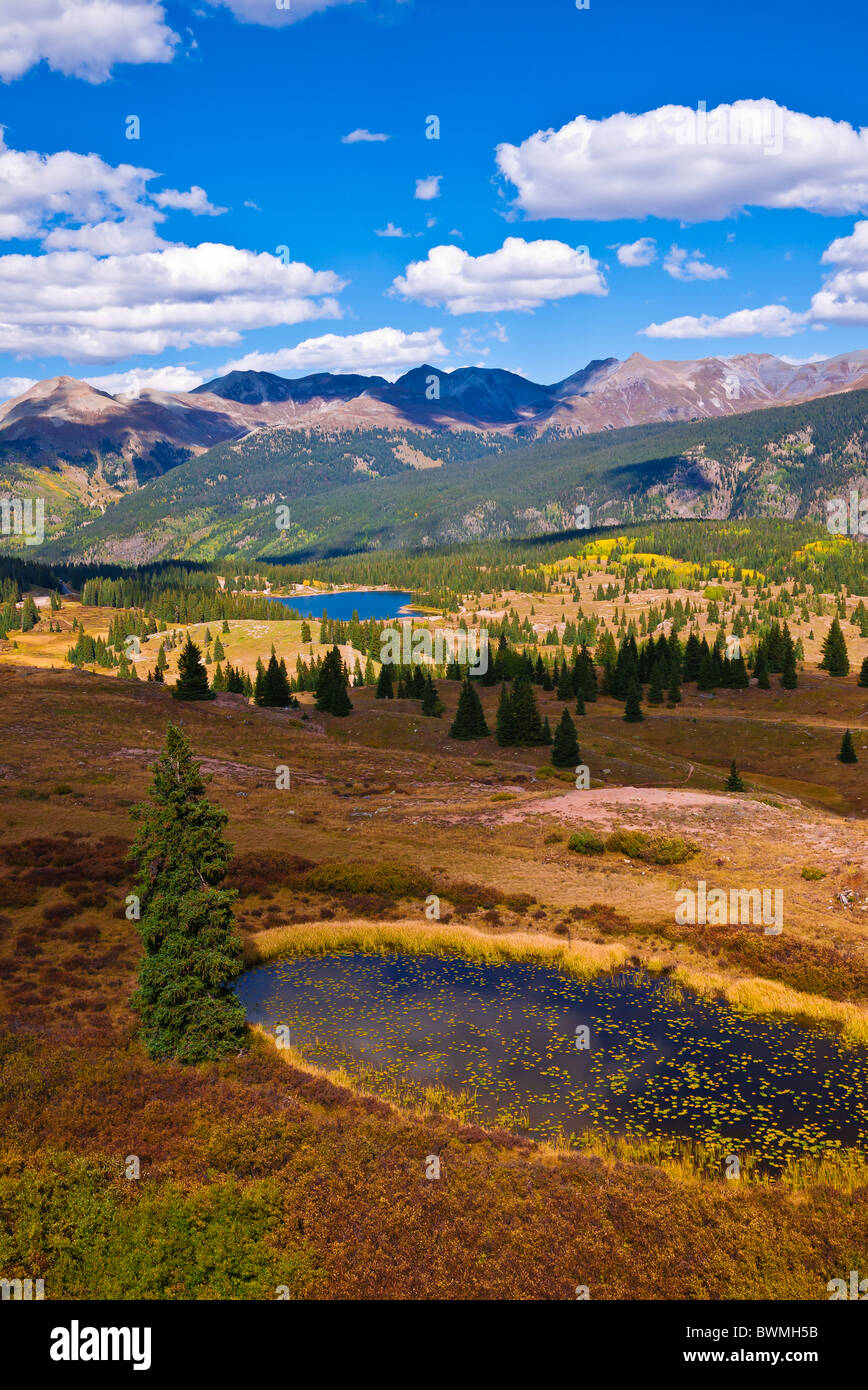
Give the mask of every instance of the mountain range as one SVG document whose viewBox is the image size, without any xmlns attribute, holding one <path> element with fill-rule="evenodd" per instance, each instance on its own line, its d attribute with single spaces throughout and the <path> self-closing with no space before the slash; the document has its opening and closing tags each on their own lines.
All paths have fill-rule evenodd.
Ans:
<svg viewBox="0 0 868 1390">
<path fill-rule="evenodd" d="M 53 555 L 125 562 L 182 556 L 209 558 L 228 553 L 307 556 L 396 545 L 436 545 L 475 537 L 543 534 L 569 528 L 575 505 L 588 505 L 597 525 L 659 516 L 774 516 L 822 518 L 824 499 L 852 486 L 868 487 L 868 351 L 795 365 L 765 354 L 684 362 L 653 362 L 641 356 L 597 361 L 553 386 L 538 385 L 512 372 L 475 367 L 450 372 L 423 365 L 391 383 L 381 377 L 317 374 L 294 380 L 259 372 L 232 372 L 187 392 L 145 391 L 116 397 L 69 376 L 42 382 L 0 409 L 0 492 L 45 498 L 46 539 Z M 277 529 L 278 503 L 291 507 L 291 527 Z"/>
<path fill-rule="evenodd" d="M 440 434 L 379 429 L 319 433 L 303 429 L 262 428 L 236 443 L 220 444 L 113 503 L 101 514 L 66 520 L 47 507 L 48 557 L 134 564 L 168 558 L 212 559 L 228 555 L 304 561 L 330 555 L 408 547 L 433 548 L 477 539 L 543 536 L 573 529 L 580 506 L 588 508 L 583 524 L 608 527 L 648 519 L 773 517 L 824 521 L 826 500 L 868 493 L 868 390 L 843 392 L 806 402 L 711 419 L 648 424 L 579 435 L 548 432 L 529 441 L 495 433 L 455 430 Z"/>
<path fill-rule="evenodd" d="M 382 429 L 443 432 L 450 430 L 491 432 L 531 439 L 549 431 L 578 434 L 656 422 L 712 418 L 868 387 L 868 351 L 863 350 L 817 362 L 794 364 L 768 354 L 657 363 L 636 352 L 623 363 L 614 358 L 597 360 L 553 385 L 541 385 L 504 370 L 470 366 L 450 372 L 425 364 L 389 383 L 384 377 L 319 373 L 292 380 L 269 373 L 233 371 L 184 393 L 148 389 L 114 396 L 68 375 L 43 381 L 0 407 L 0 460 L 84 467 L 88 476 L 82 495 L 89 505 L 103 504 L 219 443 L 237 441 L 264 427 L 325 432 Z"/>
</svg>

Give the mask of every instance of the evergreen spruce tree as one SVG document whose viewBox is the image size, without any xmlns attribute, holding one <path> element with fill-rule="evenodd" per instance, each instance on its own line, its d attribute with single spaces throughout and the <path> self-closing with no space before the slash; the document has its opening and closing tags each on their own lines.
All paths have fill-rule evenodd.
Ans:
<svg viewBox="0 0 868 1390">
<path fill-rule="evenodd" d="M 543 728 L 533 688 L 529 679 L 525 676 L 519 676 L 514 680 L 512 692 L 512 705 L 515 733 L 515 742 L 524 746 L 533 746 L 542 742 Z"/>
<path fill-rule="evenodd" d="M 797 689 L 798 680 L 795 657 L 795 648 L 791 639 L 784 654 L 780 684 L 783 689 Z"/>
<path fill-rule="evenodd" d="M 255 703 L 263 707 L 284 708 L 293 703 L 285 662 L 278 663 L 273 648 L 268 665 L 261 678 L 257 677 L 257 684 L 254 697 Z"/>
<path fill-rule="evenodd" d="M 416 664 L 409 682 L 410 689 L 409 692 L 412 698 L 421 700 L 424 697 L 426 684 L 425 679 L 425 675 L 420 664 Z"/>
<path fill-rule="evenodd" d="M 586 713 L 584 692 L 580 685 L 576 695 L 575 713 L 581 716 L 585 716 Z"/>
<path fill-rule="evenodd" d="M 565 658 L 558 672 L 556 691 L 557 698 L 564 701 L 569 701 L 572 697 L 573 693 L 571 673 Z"/>
<path fill-rule="evenodd" d="M 635 677 L 631 682 L 628 690 L 623 718 L 627 722 L 641 722 L 644 718 L 641 706 L 641 689 Z"/>
<path fill-rule="evenodd" d="M 385 662 L 381 667 L 376 686 L 375 695 L 375 699 L 394 699 L 394 687 L 393 683 L 391 665 Z"/>
<path fill-rule="evenodd" d="M 504 683 L 501 690 L 496 718 L 496 728 L 495 735 L 497 743 L 502 746 L 512 746 L 517 742 L 511 692 L 510 688 Z"/>
<path fill-rule="evenodd" d="M 490 687 L 497 684 L 498 678 L 494 664 L 490 659 L 490 657 L 487 633 L 483 633 L 483 639 L 484 645 L 481 646 L 480 653 L 480 661 L 484 665 L 484 669 L 480 678 L 480 683 L 485 687 Z"/>
<path fill-rule="evenodd" d="M 216 662 L 222 662 L 225 658 L 225 652 L 220 638 L 218 635 L 214 642 L 213 651 L 213 657 Z"/>
<path fill-rule="evenodd" d="M 32 595 L 28 594 L 24 600 L 22 606 L 20 621 L 20 631 L 25 632 L 30 631 L 35 627 L 39 620 L 39 612 Z"/>
<path fill-rule="evenodd" d="M 713 690 L 718 681 L 712 652 L 705 640 L 703 639 L 700 663 L 697 679 L 697 690 L 705 692 Z"/>
<path fill-rule="evenodd" d="M 767 653 L 765 644 L 761 642 L 758 647 L 755 668 L 755 675 L 757 679 L 758 688 L 763 689 L 770 689 L 770 684 Z"/>
<path fill-rule="evenodd" d="M 580 753 L 576 727 L 567 708 L 563 709 L 562 715 L 554 736 L 551 759 L 553 765 L 557 767 L 571 767 L 577 764 L 580 757 Z"/>
<path fill-rule="evenodd" d="M 780 625 L 777 620 L 772 620 L 765 638 L 767 652 L 768 666 L 770 673 L 781 673 L 783 664 L 784 650 L 783 636 Z"/>
<path fill-rule="evenodd" d="M 153 768 L 149 799 L 131 810 L 139 828 L 129 855 L 138 868 L 135 890 L 140 906 L 139 930 L 145 950 L 140 966 L 138 988 L 132 1001 L 141 1018 L 142 1036 L 150 1056 L 196 1063 L 238 1052 L 244 1037 L 245 1009 L 230 987 L 242 970 L 242 946 L 235 926 L 232 904 L 237 894 L 220 887 L 233 852 L 222 833 L 227 813 L 207 800 L 199 768 L 185 734 L 170 723 L 164 751 Z"/>
<path fill-rule="evenodd" d="M 739 653 L 730 663 L 729 682 L 732 687 L 738 689 L 743 689 L 748 688 L 750 684 L 750 680 L 743 656 Z"/>
<path fill-rule="evenodd" d="M 429 671 L 425 677 L 425 684 L 421 707 L 421 711 L 424 716 L 435 717 L 440 717 L 445 707 L 438 694 L 437 689 Z"/>
<path fill-rule="evenodd" d="M 209 687 L 208 676 L 201 659 L 201 652 L 188 635 L 186 643 L 180 654 L 178 664 L 178 678 L 172 690 L 173 699 L 181 700 L 206 700 L 214 698 L 214 693 Z"/>
<path fill-rule="evenodd" d="M 597 675 L 594 663 L 589 653 L 587 645 L 583 642 L 579 656 L 582 673 L 582 691 L 585 701 L 591 703 L 596 702 L 598 695 Z"/>
<path fill-rule="evenodd" d="M 353 707 L 347 691 L 348 677 L 337 646 L 333 646 L 323 661 L 316 688 L 316 708 L 320 711 L 343 717 L 349 714 Z"/>
<path fill-rule="evenodd" d="M 696 633 L 690 632 L 685 648 L 682 679 L 686 683 L 692 683 L 698 679 L 702 656 L 702 645 Z"/>
<path fill-rule="evenodd" d="M 648 704 L 663 705 L 664 697 L 664 680 L 665 672 L 662 663 L 657 659 L 651 672 L 648 693 Z"/>
<path fill-rule="evenodd" d="M 745 785 L 737 769 L 734 757 L 731 761 L 730 771 L 726 781 L 726 790 L 733 792 L 741 792 L 745 790 Z"/>
<path fill-rule="evenodd" d="M 265 669 L 262 665 L 261 661 L 257 659 L 257 668 L 255 681 L 253 685 L 253 695 L 254 703 L 259 706 L 263 706 L 265 702 Z"/>
<path fill-rule="evenodd" d="M 837 756 L 840 762 L 850 764 L 855 763 L 858 761 L 853 742 L 851 731 L 847 729 L 843 736 L 840 750 Z"/>
<path fill-rule="evenodd" d="M 843 677 L 849 673 L 850 666 L 846 644 L 840 625 L 839 619 L 835 617 L 823 645 L 822 652 L 823 658 L 820 664 L 820 669 L 825 669 L 832 677 Z"/>
<path fill-rule="evenodd" d="M 164 679 L 163 668 L 161 668 L 158 661 L 152 676 L 148 678 L 158 683 L 164 683 Z"/>
<path fill-rule="evenodd" d="M 469 678 L 465 677 L 462 686 L 455 718 L 450 728 L 450 737 L 462 740 L 469 740 L 487 736 L 489 732 L 478 692 Z"/>
<path fill-rule="evenodd" d="M 285 659 L 281 658 L 279 665 L 280 682 L 279 687 L 282 705 L 298 707 L 299 703 L 294 697 L 292 693 L 292 689 L 286 665 Z"/>
<path fill-rule="evenodd" d="M 868 687 L 868 656 L 863 661 L 861 666 L 860 673 L 857 684 L 861 687 Z"/>
<path fill-rule="evenodd" d="M 682 699 L 681 689 L 680 668 L 680 663 L 677 661 L 672 661 L 671 665 L 667 696 L 669 705 L 674 706 L 680 703 Z"/>
<path fill-rule="evenodd" d="M 548 746 L 552 745 L 554 741 L 548 716 L 546 715 L 543 720 L 540 742 L 544 745 Z"/>
</svg>

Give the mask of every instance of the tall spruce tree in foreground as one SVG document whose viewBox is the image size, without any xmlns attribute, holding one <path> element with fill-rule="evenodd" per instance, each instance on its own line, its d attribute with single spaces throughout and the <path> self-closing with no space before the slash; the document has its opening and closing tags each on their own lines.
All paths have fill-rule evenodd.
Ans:
<svg viewBox="0 0 868 1390">
<path fill-rule="evenodd" d="M 237 893 L 220 887 L 233 851 L 221 832 L 227 813 L 207 800 L 198 762 L 184 733 L 170 723 L 163 752 L 153 767 L 149 799 L 131 809 L 139 828 L 129 856 L 139 868 L 135 886 L 141 914 L 137 924 L 146 950 L 140 965 L 138 988 L 131 1002 L 141 1017 L 143 1039 L 152 1058 L 174 1058 L 186 1062 L 201 1062 L 237 1051 L 243 1039 L 245 1011 L 230 986 L 242 971 L 242 948 L 231 908 Z"/>
<path fill-rule="evenodd" d="M 489 732 L 480 698 L 474 684 L 466 677 L 462 686 L 455 718 L 450 729 L 450 737 L 463 740 L 468 740 L 487 736 Z"/>
<path fill-rule="evenodd" d="M 851 732 L 848 728 L 843 735 L 840 751 L 837 756 L 839 761 L 850 764 L 858 762 L 858 758 L 854 746 Z"/>
<path fill-rule="evenodd" d="M 216 694 L 209 688 L 208 674 L 201 659 L 201 651 L 188 636 L 187 641 L 180 654 L 178 664 L 178 678 L 172 690 L 173 699 L 189 701 L 214 699 Z"/>
<path fill-rule="evenodd" d="M 561 718 L 554 735 L 551 759 L 553 765 L 557 767 L 566 767 L 575 765 L 579 761 L 580 753 L 576 727 L 567 708 L 564 708 Z"/>
<path fill-rule="evenodd" d="M 840 625 L 839 619 L 835 616 L 822 648 L 823 659 L 820 663 L 820 669 L 825 669 L 831 676 L 838 677 L 846 676 L 849 672 L 850 666 L 846 644 Z"/>
</svg>

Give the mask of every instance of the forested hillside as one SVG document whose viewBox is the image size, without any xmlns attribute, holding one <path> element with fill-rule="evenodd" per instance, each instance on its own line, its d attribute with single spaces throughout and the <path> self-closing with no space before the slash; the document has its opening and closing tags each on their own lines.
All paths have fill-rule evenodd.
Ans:
<svg viewBox="0 0 868 1390">
<path fill-rule="evenodd" d="M 795 406 L 695 422 L 648 425 L 578 437 L 548 436 L 523 448 L 501 437 L 459 433 L 432 434 L 378 430 L 326 437 L 309 432 L 263 429 L 237 444 L 222 444 L 111 506 L 101 518 L 55 539 L 50 554 L 142 561 L 171 556 L 207 559 L 234 554 L 300 561 L 380 548 L 453 544 L 484 538 L 547 535 L 571 529 L 582 506 L 578 524 L 609 525 L 672 517 L 720 519 L 755 516 L 825 519 L 824 502 L 868 475 L 867 392 L 850 392 Z M 289 505 L 289 526 L 277 527 L 277 506 Z"/>
</svg>

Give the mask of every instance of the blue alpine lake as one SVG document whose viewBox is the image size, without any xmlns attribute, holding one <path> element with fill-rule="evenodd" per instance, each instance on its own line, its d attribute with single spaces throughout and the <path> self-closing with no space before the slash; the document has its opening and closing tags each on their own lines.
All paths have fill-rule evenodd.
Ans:
<svg viewBox="0 0 868 1390">
<path fill-rule="evenodd" d="M 360 619 L 396 619 L 402 609 L 413 602 L 413 593 L 401 591 L 347 590 L 338 592 L 307 595 L 272 597 L 272 601 L 279 602 L 296 610 L 305 618 L 320 618 L 325 610 L 331 619 L 349 620 L 356 610 Z M 409 617 L 410 613 L 401 616 Z"/>
</svg>

